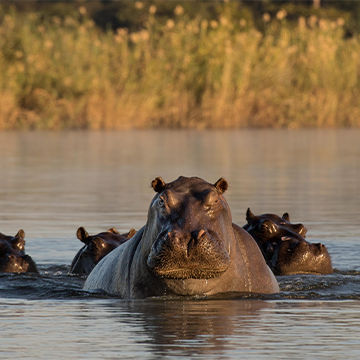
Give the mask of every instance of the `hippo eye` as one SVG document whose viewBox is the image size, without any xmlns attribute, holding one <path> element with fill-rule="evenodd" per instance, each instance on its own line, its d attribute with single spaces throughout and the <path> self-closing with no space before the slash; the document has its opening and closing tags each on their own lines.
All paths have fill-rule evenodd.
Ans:
<svg viewBox="0 0 360 360">
<path fill-rule="evenodd" d="M 160 197 L 158 203 L 159 207 L 164 207 L 165 206 L 165 202 L 163 198 Z"/>
<path fill-rule="evenodd" d="M 219 195 L 214 191 L 208 191 L 203 201 L 204 204 L 206 208 L 210 208 L 217 205 L 219 201 Z"/>
<path fill-rule="evenodd" d="M 276 225 L 274 223 L 270 222 L 265 222 L 261 224 L 260 227 L 261 232 L 269 234 L 273 234 L 277 232 Z"/>
</svg>

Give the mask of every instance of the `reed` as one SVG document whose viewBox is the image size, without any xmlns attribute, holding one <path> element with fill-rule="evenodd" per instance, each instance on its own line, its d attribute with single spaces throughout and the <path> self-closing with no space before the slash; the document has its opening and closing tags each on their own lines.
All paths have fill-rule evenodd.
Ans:
<svg viewBox="0 0 360 360">
<path fill-rule="evenodd" d="M 208 21 L 200 18 L 190 19 L 178 5 L 174 21 L 170 19 L 164 24 L 157 20 L 156 9 L 152 4 L 143 30 L 129 34 L 127 29 L 103 32 L 87 17 L 85 8 L 80 7 L 78 16 L 62 19 L 55 17 L 42 19 L 37 13 L 19 14 L 14 10 L 2 16 L 0 27 L 0 129 L 81 129 L 178 128 L 194 128 L 285 127 L 289 128 L 310 127 L 358 127 L 360 123 L 360 38 L 356 36 L 349 39 L 344 38 L 343 19 L 333 22 L 312 17 L 308 19 L 300 18 L 297 26 L 288 26 L 285 13 L 280 13 L 273 19 L 264 14 L 265 33 L 261 33 L 241 19 L 236 24 L 225 9 L 217 20 Z"/>
</svg>

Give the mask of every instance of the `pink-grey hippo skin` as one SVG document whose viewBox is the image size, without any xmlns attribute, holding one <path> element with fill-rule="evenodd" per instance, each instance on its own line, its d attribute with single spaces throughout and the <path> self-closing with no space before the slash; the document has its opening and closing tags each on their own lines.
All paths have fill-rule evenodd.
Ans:
<svg viewBox="0 0 360 360">
<path fill-rule="evenodd" d="M 305 240 L 305 236 L 307 229 L 301 224 L 291 224 L 288 212 L 281 217 L 274 214 L 265 214 L 256 216 L 248 209 L 246 215 L 247 224 L 243 228 L 251 234 L 259 246 L 267 263 L 274 273 L 276 275 L 307 274 L 331 274 L 333 271 L 330 256 L 326 247 L 320 243 L 313 244 Z"/>
<path fill-rule="evenodd" d="M 0 272 L 11 273 L 38 273 L 38 271 L 35 263 L 30 256 L 25 254 L 25 232 L 21 228 L 15 236 L 11 236 L 0 233 Z"/>
<path fill-rule="evenodd" d="M 84 283 L 84 290 L 102 290 L 109 294 L 130 299 L 169 295 L 211 295 L 225 293 L 276 293 L 280 290 L 275 276 L 266 264 L 259 248 L 253 238 L 242 228 L 232 223 L 232 219 L 230 209 L 223 195 L 229 185 L 222 177 L 214 185 L 196 177 L 181 177 L 172 182 L 166 184 L 160 176 L 151 182 L 156 194 L 150 204 L 146 224 L 128 241 L 114 250 L 97 264 Z"/>
<path fill-rule="evenodd" d="M 109 253 L 116 248 L 130 239 L 137 232 L 132 228 L 128 233 L 120 234 L 114 227 L 105 232 L 90 236 L 83 226 L 77 230 L 77 236 L 79 240 L 85 244 L 78 252 L 73 259 L 69 273 L 79 275 L 88 275 L 99 261 Z"/>
</svg>

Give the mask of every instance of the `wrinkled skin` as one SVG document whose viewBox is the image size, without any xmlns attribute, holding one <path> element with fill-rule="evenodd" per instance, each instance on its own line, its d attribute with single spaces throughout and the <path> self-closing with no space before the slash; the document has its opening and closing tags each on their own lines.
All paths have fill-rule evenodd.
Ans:
<svg viewBox="0 0 360 360">
<path fill-rule="evenodd" d="M 331 259 L 326 247 L 319 243 L 314 244 L 305 240 L 306 228 L 301 224 L 291 224 L 289 216 L 286 212 L 282 217 L 272 214 L 266 214 L 255 216 L 249 208 L 246 215 L 247 223 L 243 228 L 251 234 L 259 246 L 267 263 L 274 273 L 276 275 L 305 274 L 328 274 L 332 273 Z"/>
<path fill-rule="evenodd" d="M 99 261 L 114 249 L 130 239 L 136 232 L 133 228 L 127 233 L 123 234 L 119 234 L 117 230 L 111 227 L 107 232 L 102 232 L 96 235 L 90 236 L 86 230 L 81 226 L 77 231 L 77 238 L 85 244 L 78 252 L 73 259 L 70 270 L 70 274 L 84 275 L 88 275 Z"/>
<path fill-rule="evenodd" d="M 149 207 L 147 223 L 137 233 L 134 237 L 113 251 L 96 266 L 88 277 L 84 285 L 84 290 L 93 290 L 100 289 L 110 294 L 128 298 L 144 298 L 152 296 L 175 295 L 210 295 L 230 292 L 253 293 L 277 293 L 279 289 L 276 279 L 265 262 L 257 245 L 250 235 L 240 227 L 232 223 L 230 209 L 223 195 L 228 186 L 226 180 L 220 179 L 213 185 L 199 178 L 191 178 L 181 177 L 167 184 L 159 177 L 152 181 L 152 186 L 156 193 Z"/>
<path fill-rule="evenodd" d="M 30 256 L 25 254 L 25 233 L 21 228 L 15 236 L 10 236 L 0 233 L 0 272 L 13 273 L 23 273 L 27 272 L 38 273 L 38 271 L 35 263 Z"/>
</svg>

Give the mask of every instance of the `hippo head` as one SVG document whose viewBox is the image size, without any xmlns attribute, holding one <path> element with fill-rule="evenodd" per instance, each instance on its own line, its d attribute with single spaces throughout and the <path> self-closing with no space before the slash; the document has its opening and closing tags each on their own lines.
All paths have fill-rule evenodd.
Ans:
<svg viewBox="0 0 360 360">
<path fill-rule="evenodd" d="M 96 235 L 90 236 L 84 227 L 79 227 L 77 231 L 77 238 L 85 244 L 79 251 L 74 258 L 71 265 L 70 272 L 72 274 L 84 275 L 89 274 L 96 264 L 104 257 L 114 249 L 125 242 L 133 236 L 137 232 L 132 228 L 127 234 L 120 234 L 115 228 L 111 228 L 106 232 L 102 232 Z"/>
<path fill-rule="evenodd" d="M 182 176 L 167 185 L 160 176 L 152 181 L 152 187 L 157 193 L 151 203 L 148 216 L 149 236 L 143 237 L 150 240 L 143 246 L 146 255 L 147 266 L 151 273 L 157 277 L 169 280 L 168 282 L 180 280 L 184 281 L 194 279 L 213 279 L 218 277 L 226 271 L 230 264 L 230 249 L 232 229 L 231 213 L 223 194 L 227 189 L 228 184 L 222 177 L 213 185 L 197 177 L 187 178 Z"/>
<path fill-rule="evenodd" d="M 295 274 L 328 274 L 332 273 L 332 265 L 330 256 L 325 245 L 318 243 L 313 244 L 303 239 L 297 239 L 293 237 L 283 237 L 278 247 L 276 256 L 273 256 L 271 261 L 274 269 L 274 273 L 286 275 Z"/>
<path fill-rule="evenodd" d="M 273 214 L 265 214 L 256 216 L 248 209 L 246 215 L 247 223 L 243 228 L 251 234 L 259 246 L 267 263 L 276 275 L 311 273 L 326 274 L 332 272 L 331 259 L 325 246 L 321 244 L 312 244 L 305 240 L 306 228 L 301 224 L 291 224 L 288 212 L 281 217 Z"/>
<path fill-rule="evenodd" d="M 264 244 L 266 246 L 273 241 L 275 242 L 283 236 L 287 236 L 289 231 L 296 234 L 298 234 L 294 236 L 300 235 L 304 239 L 307 231 L 303 224 L 292 224 L 288 213 L 284 213 L 282 217 L 280 217 L 274 214 L 265 214 L 257 216 L 254 215 L 248 207 L 246 215 L 247 224 L 243 228 L 251 234 L 254 238 L 260 247 Z"/>
<path fill-rule="evenodd" d="M 6 235 L 0 233 L 0 271 L 9 273 L 10 272 L 19 273 L 28 272 L 39 273 L 34 262 L 30 256 L 25 254 L 25 233 L 21 228 L 14 237 Z"/>
</svg>

